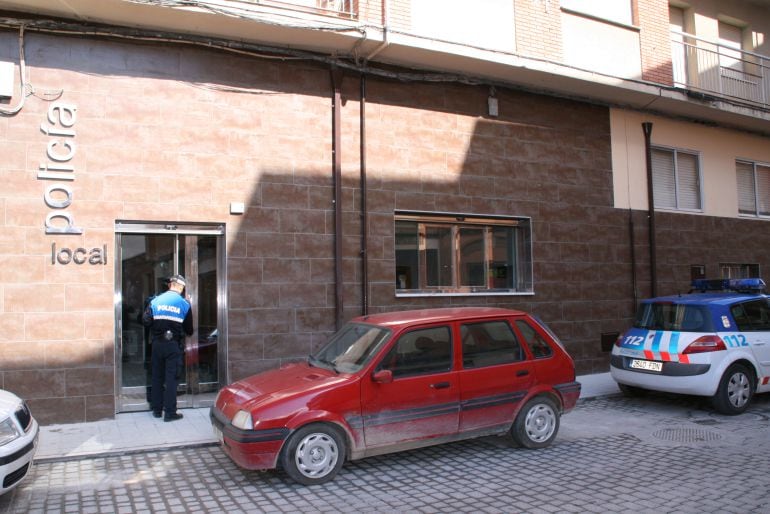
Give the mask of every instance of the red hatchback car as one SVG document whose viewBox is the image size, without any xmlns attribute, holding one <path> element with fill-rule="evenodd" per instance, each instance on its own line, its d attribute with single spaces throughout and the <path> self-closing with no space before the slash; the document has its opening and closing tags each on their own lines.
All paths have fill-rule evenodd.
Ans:
<svg viewBox="0 0 770 514">
<path fill-rule="evenodd" d="M 547 447 L 557 435 L 561 414 L 574 408 L 580 393 L 580 385 L 576 380 L 573 361 L 550 330 L 525 312 L 491 308 L 447 308 L 368 315 L 353 319 L 304 362 L 294 363 L 241 380 L 221 389 L 211 412 L 212 424 L 225 452 L 240 466 L 247 469 L 282 468 L 292 479 L 307 485 L 329 482 L 338 472 L 345 461 L 491 434 L 509 434 L 517 445 L 529 448 Z"/>
</svg>

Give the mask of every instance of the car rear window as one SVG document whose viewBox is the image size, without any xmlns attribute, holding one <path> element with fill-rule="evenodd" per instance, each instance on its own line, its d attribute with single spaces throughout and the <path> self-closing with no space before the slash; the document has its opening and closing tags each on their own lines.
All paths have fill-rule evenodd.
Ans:
<svg viewBox="0 0 770 514">
<path fill-rule="evenodd" d="M 516 320 L 516 325 L 527 343 L 535 358 L 542 358 L 552 356 L 553 351 L 546 341 L 541 337 L 533 327 L 523 320 Z"/>
<path fill-rule="evenodd" d="M 645 303 L 639 306 L 633 327 L 650 330 L 659 330 L 689 332 L 714 332 L 713 325 L 709 309 L 705 306 L 698 305 L 667 303 Z"/>
<path fill-rule="evenodd" d="M 740 331 L 766 331 L 770 330 L 770 305 L 766 299 L 760 299 L 735 305 L 731 307 L 731 312 Z"/>
</svg>

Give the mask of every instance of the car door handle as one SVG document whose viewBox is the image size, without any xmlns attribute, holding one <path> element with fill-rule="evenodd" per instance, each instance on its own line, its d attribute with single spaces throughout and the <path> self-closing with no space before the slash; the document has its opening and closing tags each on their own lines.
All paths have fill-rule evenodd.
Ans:
<svg viewBox="0 0 770 514">
<path fill-rule="evenodd" d="M 530 375 L 528 370 L 520 370 L 516 372 L 516 376 L 519 377 Z"/>
<path fill-rule="evenodd" d="M 431 388 L 438 389 L 443 389 L 451 387 L 449 382 L 438 382 L 440 383 L 435 383 L 430 385 Z"/>
</svg>

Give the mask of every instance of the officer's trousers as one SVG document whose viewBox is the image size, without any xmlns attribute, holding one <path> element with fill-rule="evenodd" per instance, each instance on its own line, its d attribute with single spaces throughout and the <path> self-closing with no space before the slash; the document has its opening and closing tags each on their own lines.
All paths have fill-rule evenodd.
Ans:
<svg viewBox="0 0 770 514">
<path fill-rule="evenodd" d="M 178 342 L 174 340 L 170 341 L 157 339 L 152 341 L 152 378 L 151 405 L 153 412 L 160 413 L 163 408 L 166 417 L 176 414 L 177 398 L 176 392 L 178 383 L 177 372 L 182 354 Z"/>
</svg>

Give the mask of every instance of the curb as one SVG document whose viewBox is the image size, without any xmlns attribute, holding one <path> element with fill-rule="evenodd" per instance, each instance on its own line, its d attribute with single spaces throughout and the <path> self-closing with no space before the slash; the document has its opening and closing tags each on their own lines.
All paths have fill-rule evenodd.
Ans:
<svg viewBox="0 0 770 514">
<path fill-rule="evenodd" d="M 33 458 L 34 465 L 62 462 L 67 462 L 91 459 L 114 457 L 154 452 L 163 452 L 177 450 L 202 448 L 218 446 L 220 442 L 214 441 L 207 442 L 187 443 L 176 445 L 170 445 L 159 447 L 149 447 L 108 451 L 89 453 L 84 453 L 76 455 Z"/>
</svg>

